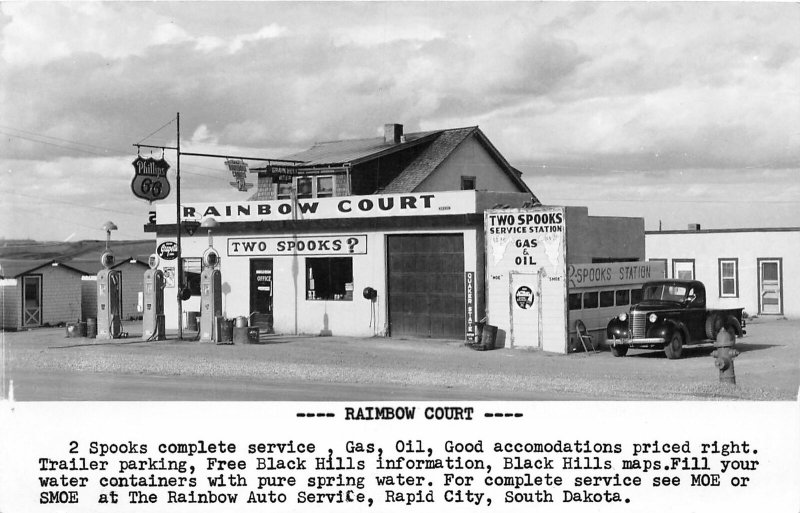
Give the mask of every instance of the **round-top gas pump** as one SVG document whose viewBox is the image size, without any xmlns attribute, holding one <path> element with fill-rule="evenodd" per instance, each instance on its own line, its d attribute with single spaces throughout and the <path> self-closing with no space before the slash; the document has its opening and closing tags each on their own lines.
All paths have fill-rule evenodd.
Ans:
<svg viewBox="0 0 800 513">
<path fill-rule="evenodd" d="M 215 325 L 217 317 L 222 316 L 221 275 L 219 268 L 219 255 L 213 247 L 213 242 L 211 233 L 212 229 L 218 227 L 219 223 L 212 217 L 204 219 L 200 227 L 208 229 L 208 248 L 202 256 L 202 268 L 200 280 L 201 295 L 200 302 L 200 342 L 209 342 L 215 340 Z"/>
<path fill-rule="evenodd" d="M 101 257 L 101 262 L 104 268 L 97 273 L 97 339 L 110 339 L 119 338 L 122 332 L 121 319 L 122 292 L 121 285 L 121 271 L 111 269 L 115 261 L 114 255 L 110 250 L 106 250 Z"/>
<path fill-rule="evenodd" d="M 219 254 L 210 246 L 204 254 L 202 260 L 203 268 L 201 272 L 200 281 L 201 294 L 200 303 L 200 342 L 210 342 L 215 340 L 215 326 L 216 318 L 222 315 L 221 277 L 221 273 L 218 268 L 219 264 Z"/>
<path fill-rule="evenodd" d="M 144 272 L 143 304 L 143 340 L 165 340 L 164 290 L 166 283 L 163 271 L 157 269 L 160 260 L 157 254 L 151 254 L 148 260 L 149 269 Z"/>
</svg>

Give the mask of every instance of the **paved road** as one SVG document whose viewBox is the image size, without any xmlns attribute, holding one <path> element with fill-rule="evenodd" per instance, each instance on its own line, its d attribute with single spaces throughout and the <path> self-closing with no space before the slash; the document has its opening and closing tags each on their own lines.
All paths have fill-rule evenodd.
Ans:
<svg viewBox="0 0 800 513">
<path fill-rule="evenodd" d="M 564 400 L 563 394 L 518 392 L 512 393 L 501 391 L 409 386 L 319 382 L 300 380 L 274 380 L 250 378 L 217 378 L 211 381 L 207 377 L 187 376 L 133 375 L 126 374 L 20 371 L 11 371 L 6 375 L 13 383 L 15 400 L 28 401 L 72 400 L 79 401 L 111 400 L 128 401 L 156 400 L 163 401 L 377 401 L 430 400 L 462 401 L 473 400 Z"/>
<path fill-rule="evenodd" d="M 2 334 L 2 387 L 12 378 L 17 400 L 292 400 L 607 400 L 670 400 L 703 399 L 796 400 L 800 381 L 800 321 L 757 321 L 748 324 L 748 336 L 736 344 L 742 353 L 736 360 L 737 388 L 720 387 L 709 346 L 688 348 L 681 360 L 666 360 L 663 351 L 630 351 L 626 358 L 613 358 L 609 352 L 557 355 L 525 350 L 472 351 L 459 341 L 410 339 L 276 336 L 264 344 L 217 345 L 171 339 L 157 343 L 126 339 L 104 342 L 87 339 L 66 339 L 63 327 Z"/>
</svg>

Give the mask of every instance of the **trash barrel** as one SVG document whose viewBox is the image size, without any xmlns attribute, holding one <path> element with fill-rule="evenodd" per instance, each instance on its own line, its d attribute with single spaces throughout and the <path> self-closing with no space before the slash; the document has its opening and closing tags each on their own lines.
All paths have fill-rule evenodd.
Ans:
<svg viewBox="0 0 800 513">
<path fill-rule="evenodd" d="M 87 323 L 85 322 L 77 322 L 75 325 L 77 333 L 73 336 L 84 338 L 82 337 L 86 337 L 87 333 Z"/>
<path fill-rule="evenodd" d="M 65 327 L 66 333 L 66 338 L 73 338 L 77 336 L 76 333 L 77 332 L 76 323 L 67 323 Z"/>
<path fill-rule="evenodd" d="M 86 323 L 86 338 L 96 338 L 97 334 L 97 318 L 87 318 Z"/>
<path fill-rule="evenodd" d="M 482 344 L 485 349 L 495 349 L 496 340 L 497 334 L 497 327 L 492 325 L 487 324 L 483 326 L 482 337 Z"/>
<path fill-rule="evenodd" d="M 219 316 L 216 317 L 215 330 L 215 340 L 217 344 L 228 344 L 232 343 L 233 321 L 225 319 L 224 317 Z"/>
</svg>

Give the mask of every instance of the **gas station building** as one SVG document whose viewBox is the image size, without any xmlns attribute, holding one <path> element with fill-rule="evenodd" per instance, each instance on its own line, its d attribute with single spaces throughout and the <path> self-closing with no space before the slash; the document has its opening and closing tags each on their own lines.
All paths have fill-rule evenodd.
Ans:
<svg viewBox="0 0 800 513">
<path fill-rule="evenodd" d="M 644 261 L 644 223 L 641 218 L 591 217 L 585 207 L 545 207 L 477 127 L 404 134 L 401 125 L 386 125 L 384 137 L 319 143 L 307 151 L 286 157 L 302 163 L 289 167 L 269 166 L 249 171 L 258 174 L 256 192 L 246 201 L 234 202 L 182 203 L 178 226 L 175 207 L 168 202 L 157 206 L 155 221 L 144 229 L 155 233 L 161 269 L 166 279 L 164 309 L 167 330 L 178 328 L 176 232 L 180 226 L 184 276 L 192 295 L 181 303 L 185 324 L 201 309 L 201 293 L 213 293 L 224 318 L 248 317 L 261 331 L 290 334 L 474 339 L 477 322 L 484 318 L 498 329 L 498 346 L 527 347 L 562 353 L 569 351 L 567 270 L 569 265 Z M 217 284 L 201 283 L 202 262 L 210 243 L 219 255 Z M 202 227 L 190 234 L 183 227 L 209 219 L 219 223 L 209 232 Z M 530 299 L 521 298 L 530 288 Z"/>
</svg>

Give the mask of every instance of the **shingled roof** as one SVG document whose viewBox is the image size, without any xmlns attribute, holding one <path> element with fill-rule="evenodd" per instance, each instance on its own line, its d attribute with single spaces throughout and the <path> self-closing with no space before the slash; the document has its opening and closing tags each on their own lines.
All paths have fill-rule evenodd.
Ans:
<svg viewBox="0 0 800 513">
<path fill-rule="evenodd" d="M 399 176 L 384 188 L 383 192 L 388 194 L 393 193 L 411 192 L 440 165 L 455 149 L 460 144 L 470 135 L 476 131 L 478 127 L 469 127 L 458 129 L 444 130 L 440 134 L 423 153 L 416 158 Z"/>
<path fill-rule="evenodd" d="M 383 136 L 374 138 L 317 142 L 309 149 L 283 158 L 303 162 L 299 167 L 329 166 L 347 164 L 354 165 L 421 144 L 442 131 L 429 131 L 405 134 L 404 141 L 399 143 L 386 142 Z"/>
<path fill-rule="evenodd" d="M 474 137 L 483 146 L 499 167 L 521 190 L 533 194 L 521 177 L 521 173 L 509 164 L 477 126 L 459 128 L 409 133 L 403 135 L 398 142 L 389 140 L 385 137 L 317 142 L 309 149 L 282 158 L 300 162 L 298 169 L 350 166 L 355 169 L 359 165 L 407 150 L 419 152 L 396 178 L 376 192 L 385 193 L 403 193 L 412 192 L 439 168 L 442 164 L 467 138 Z M 249 200 L 265 199 L 264 192 L 260 188 Z"/>
</svg>

